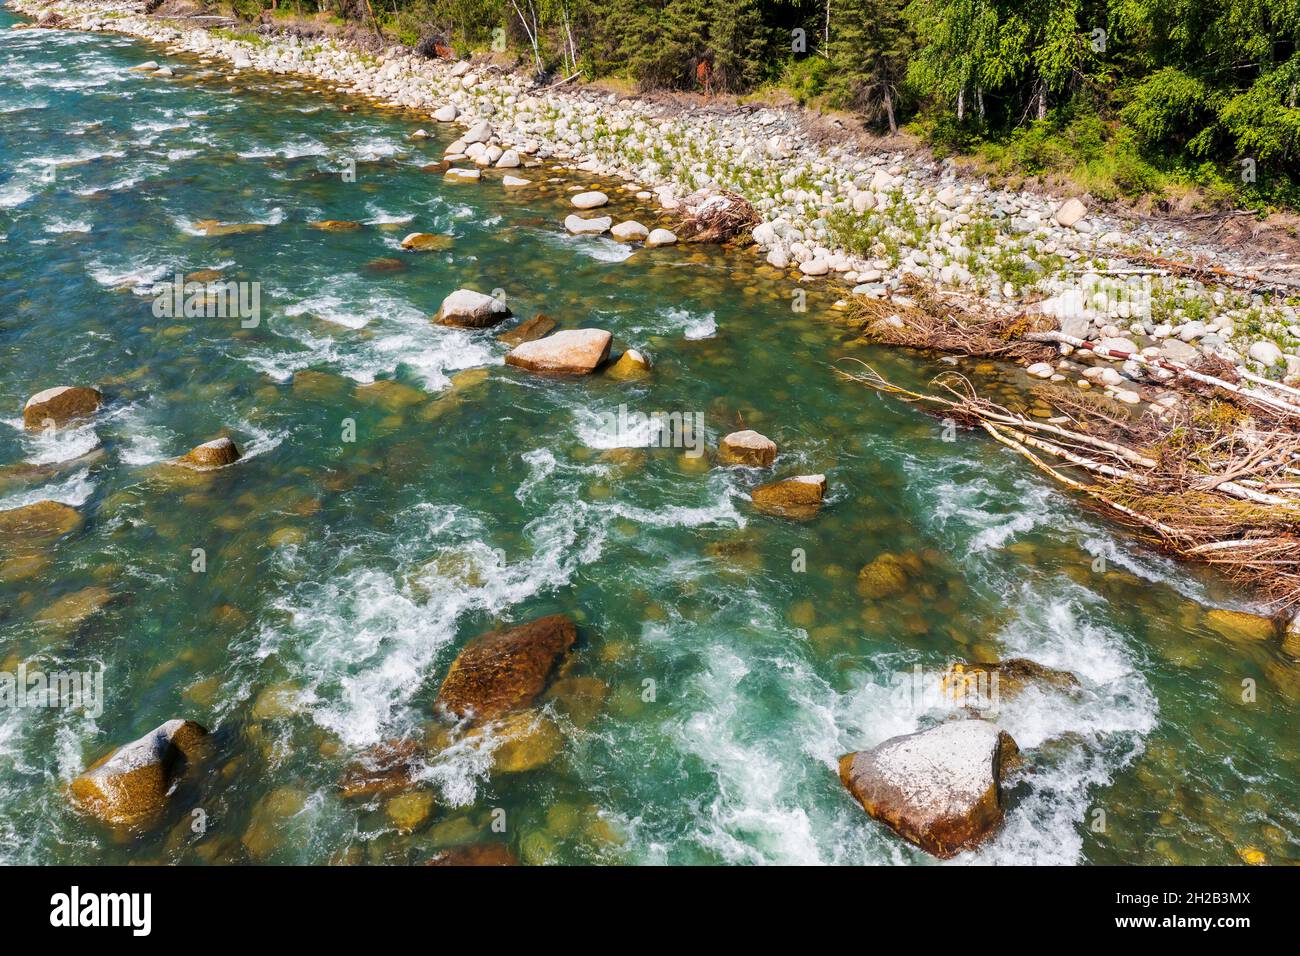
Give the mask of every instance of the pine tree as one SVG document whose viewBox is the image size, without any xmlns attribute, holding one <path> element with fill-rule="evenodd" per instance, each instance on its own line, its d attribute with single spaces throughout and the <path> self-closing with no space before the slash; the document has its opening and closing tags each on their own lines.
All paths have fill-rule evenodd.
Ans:
<svg viewBox="0 0 1300 956">
<path fill-rule="evenodd" d="M 903 13 L 904 0 L 839 0 L 831 27 L 830 59 L 835 70 L 827 90 L 838 101 L 861 111 L 872 121 L 886 120 L 891 133 L 897 133 L 897 113 L 913 45 L 908 24 Z"/>
<path fill-rule="evenodd" d="M 768 31 L 756 0 L 713 0 L 709 33 L 709 48 L 712 58 L 710 70 L 714 89 L 724 91 L 739 91 L 754 85 L 761 75 L 769 45 Z"/>
</svg>

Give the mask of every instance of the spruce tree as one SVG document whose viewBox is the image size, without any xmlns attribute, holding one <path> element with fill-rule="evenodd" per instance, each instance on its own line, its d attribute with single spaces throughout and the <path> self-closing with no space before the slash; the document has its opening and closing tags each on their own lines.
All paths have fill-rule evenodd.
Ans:
<svg viewBox="0 0 1300 956">
<path fill-rule="evenodd" d="M 903 13 L 904 0 L 839 0 L 831 25 L 830 59 L 834 70 L 827 90 L 835 100 L 862 112 L 873 122 L 886 121 L 891 133 L 897 132 L 897 118 L 902 90 L 913 45 L 909 28 Z"/>
</svg>

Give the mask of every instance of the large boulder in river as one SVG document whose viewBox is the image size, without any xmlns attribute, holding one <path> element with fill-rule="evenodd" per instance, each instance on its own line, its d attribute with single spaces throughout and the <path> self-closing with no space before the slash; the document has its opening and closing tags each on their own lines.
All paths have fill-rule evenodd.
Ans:
<svg viewBox="0 0 1300 956">
<path fill-rule="evenodd" d="M 839 759 L 840 780 L 870 815 L 928 852 L 943 859 L 978 846 L 998 829 L 1004 817 L 1005 801 L 1002 785 L 1007 773 L 1019 763 L 1019 751 L 1013 739 L 991 722 L 975 719 L 951 721 L 925 731 L 892 738 L 872 749 L 848 754 Z"/>
<path fill-rule="evenodd" d="M 511 628 L 482 634 L 467 644 L 454 661 L 439 691 L 435 706 L 458 718 L 471 717 L 481 722 L 530 706 L 545 689 L 554 671 L 576 639 L 576 626 L 566 615 L 550 615 Z"/>
<path fill-rule="evenodd" d="M 112 825 L 143 823 L 163 809 L 176 782 L 188 766 L 198 759 L 207 731 L 194 721 L 172 719 L 142 737 L 111 752 L 72 781 L 71 792 L 74 802 L 84 812 Z"/>
<path fill-rule="evenodd" d="M 241 457 L 241 452 L 230 438 L 222 437 L 197 446 L 185 455 L 177 459 L 177 463 L 196 470 L 209 470 L 221 468 L 238 461 Z"/>
<path fill-rule="evenodd" d="M 727 465 L 742 465 L 752 467 L 768 467 L 774 463 L 777 453 L 777 445 L 764 435 L 752 430 L 744 430 L 731 433 L 723 437 L 719 445 L 718 457 L 721 463 Z"/>
<path fill-rule="evenodd" d="M 766 514 L 798 520 L 808 520 L 817 514 L 822 504 L 826 489 L 826 477 L 821 474 L 796 476 L 756 487 L 751 492 L 751 500 L 756 509 Z"/>
<path fill-rule="evenodd" d="M 24 423 L 27 428 L 36 429 L 43 428 L 50 422 L 59 425 L 93 415 L 103 402 L 102 394 L 94 388 L 84 387 L 58 386 L 40 392 L 29 398 L 24 408 Z"/>
<path fill-rule="evenodd" d="M 465 328 L 485 328 L 496 324 L 510 316 L 511 312 L 504 303 L 492 296 L 467 289 L 459 289 L 447 296 L 443 301 L 440 308 L 434 317 L 434 321 L 444 325 Z"/>
<path fill-rule="evenodd" d="M 543 373 L 581 375 L 591 373 L 608 358 L 612 337 L 610 332 L 597 329 L 579 329 L 558 332 L 544 338 L 520 344 L 505 356 L 506 363 L 526 370 Z"/>
</svg>

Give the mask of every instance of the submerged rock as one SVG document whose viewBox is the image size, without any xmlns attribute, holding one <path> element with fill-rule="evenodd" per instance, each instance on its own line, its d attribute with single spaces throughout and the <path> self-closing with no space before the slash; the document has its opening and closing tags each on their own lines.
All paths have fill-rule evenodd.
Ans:
<svg viewBox="0 0 1300 956">
<path fill-rule="evenodd" d="M 419 232 L 413 232 L 404 237 L 401 241 L 401 248 L 412 251 L 436 251 L 448 248 L 453 244 L 453 237 L 446 235 L 434 234 Z"/>
<path fill-rule="evenodd" d="M 198 470 L 209 470 L 224 467 L 241 459 L 241 452 L 230 438 L 222 437 L 197 446 L 188 453 L 176 460 L 178 464 Z"/>
<path fill-rule="evenodd" d="M 213 219 L 195 221 L 194 227 L 210 237 L 220 237 L 247 234 L 260 232 L 266 230 L 266 223 L 226 223 Z"/>
<path fill-rule="evenodd" d="M 503 843 L 483 843 L 452 848 L 440 851 L 427 862 L 428 866 L 519 866 L 519 860 L 509 846 Z"/>
<path fill-rule="evenodd" d="M 355 221 L 333 220 L 321 220 L 308 223 L 311 228 L 321 231 L 330 232 L 346 232 L 360 230 L 361 224 Z"/>
<path fill-rule="evenodd" d="M 731 433 L 723 437 L 719 445 L 718 457 L 721 463 L 727 465 L 742 465 L 752 467 L 768 467 L 774 463 L 777 453 L 777 445 L 768 438 L 753 430 L 745 430 Z"/>
<path fill-rule="evenodd" d="M 468 289 L 460 289 L 446 296 L 433 320 L 443 325 L 465 328 L 484 328 L 494 325 L 510 316 L 510 310 L 499 300 L 491 296 Z"/>
<path fill-rule="evenodd" d="M 70 630 L 77 627 L 106 606 L 113 600 L 113 594 L 108 588 L 101 586 L 91 586 L 64 596 L 54 601 L 35 616 L 34 621 L 39 624 Z"/>
<path fill-rule="evenodd" d="M 826 478 L 822 474 L 798 476 L 755 487 L 751 493 L 751 500 L 756 509 L 766 514 L 798 520 L 809 520 L 817 514 L 822 504 L 826 489 Z"/>
<path fill-rule="evenodd" d="M 367 797 L 404 791 L 413 785 L 413 775 L 421 759 L 420 749 L 413 740 L 396 740 L 378 744 L 360 753 L 355 761 L 344 770 L 339 783 L 343 798 Z"/>
<path fill-rule="evenodd" d="M 596 329 L 579 329 L 558 332 L 544 338 L 520 344 L 505 356 L 505 363 L 534 372 L 578 375 L 591 373 L 607 359 L 613 337 L 608 331 Z"/>
<path fill-rule="evenodd" d="M 145 822 L 164 808 L 176 782 L 189 766 L 199 758 L 207 730 L 193 721 L 172 719 L 142 737 L 109 753 L 72 781 L 71 792 L 74 801 L 81 811 L 113 825 L 130 825 Z"/>
<path fill-rule="evenodd" d="M 0 512 L 0 536 L 27 542 L 37 539 L 51 539 L 63 536 L 79 528 L 83 520 L 79 512 L 67 505 L 50 500 L 42 500 L 29 505 Z"/>
<path fill-rule="evenodd" d="M 502 181 L 503 188 L 520 188 L 525 187 L 531 184 L 531 180 L 526 178 L 507 174 L 503 176 Z"/>
<path fill-rule="evenodd" d="M 891 738 L 873 749 L 844 755 L 839 764 L 841 781 L 869 815 L 882 822 L 909 841 L 939 858 L 949 858 L 979 845 L 999 829 L 1006 809 L 1002 785 L 1007 773 L 1019 762 L 1019 751 L 1012 737 L 986 720 L 970 719 L 951 721 L 921 732 Z"/>
<path fill-rule="evenodd" d="M 408 833 L 416 829 L 428 819 L 434 807 L 434 795 L 428 791 L 420 790 L 396 795 L 387 801 L 384 808 L 386 814 L 393 822 L 399 831 Z"/>
<path fill-rule="evenodd" d="M 903 558 L 887 551 L 878 556 L 860 570 L 856 585 L 859 594 L 871 600 L 879 600 L 898 596 L 907 590 L 911 574 L 918 569 Z"/>
<path fill-rule="evenodd" d="M 555 321 L 544 313 L 539 313 L 533 317 L 522 322 L 517 327 L 499 334 L 498 339 L 507 345 L 514 346 L 543 337 L 552 331 L 556 325 Z"/>
<path fill-rule="evenodd" d="M 507 715 L 496 722 L 491 731 L 493 737 L 499 741 L 492 752 L 494 772 L 511 773 L 525 772 L 547 765 L 556 757 L 563 747 L 563 736 L 554 721 L 539 713 L 531 711 L 520 711 Z"/>
<path fill-rule="evenodd" d="M 503 714 L 530 706 L 544 690 L 554 671 L 576 639 L 576 627 L 571 619 L 563 615 L 550 615 L 512 628 L 486 633 L 472 640 L 455 659 L 439 691 L 436 703 L 438 708 L 456 717 L 472 717 L 477 721 L 491 720 Z"/>
<path fill-rule="evenodd" d="M 30 429 L 41 429 L 51 422 L 57 425 L 62 425 L 74 420 L 85 418 L 94 414 L 102 404 L 103 396 L 97 389 L 86 387 L 58 386 L 40 392 L 29 398 L 24 408 L 24 425 Z"/>
<path fill-rule="evenodd" d="M 1276 635 L 1276 623 L 1269 618 L 1245 612 L 1222 609 L 1212 609 L 1205 614 L 1205 623 L 1212 629 L 1232 641 L 1268 641 Z"/>
</svg>

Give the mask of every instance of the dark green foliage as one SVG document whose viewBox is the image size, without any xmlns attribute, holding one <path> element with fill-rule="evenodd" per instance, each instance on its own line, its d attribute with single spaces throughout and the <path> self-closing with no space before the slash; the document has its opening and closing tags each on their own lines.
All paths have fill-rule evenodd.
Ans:
<svg viewBox="0 0 1300 956">
<path fill-rule="evenodd" d="M 434 42 L 463 52 L 487 49 L 504 36 L 510 52 L 545 72 L 622 77 L 643 88 L 741 94 L 777 81 L 801 103 L 815 102 L 854 110 L 882 130 L 910 120 L 942 151 L 980 150 L 1026 174 L 1080 168 L 1102 194 L 1131 195 L 1157 187 L 1164 177 L 1256 197 L 1289 195 L 1300 181 L 1300 0 L 371 0 L 388 36 L 431 53 Z M 366 23 L 365 0 L 293 0 L 292 9 Z M 266 0 L 228 0 L 249 20 L 270 5 Z M 1247 166 L 1257 170 L 1258 182 L 1242 181 L 1239 171 Z"/>
</svg>

